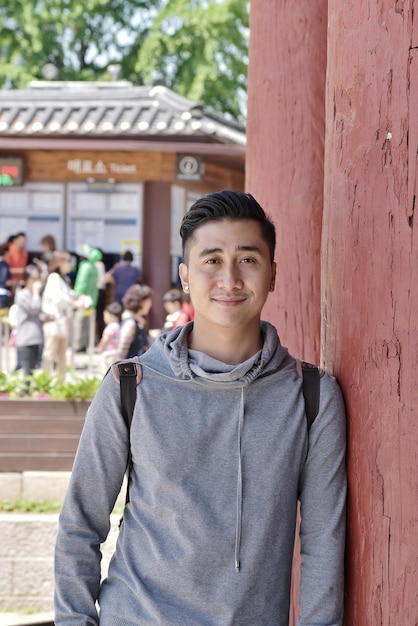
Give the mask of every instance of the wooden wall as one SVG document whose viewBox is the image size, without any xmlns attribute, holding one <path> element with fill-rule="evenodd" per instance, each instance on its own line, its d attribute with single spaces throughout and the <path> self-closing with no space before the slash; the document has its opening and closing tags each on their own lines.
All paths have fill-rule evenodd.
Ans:
<svg viewBox="0 0 418 626">
<path fill-rule="evenodd" d="M 418 387 L 415 376 L 418 359 L 418 248 L 415 212 L 418 183 L 418 1 L 342 1 L 286 3 L 269 0 L 251 1 L 251 27 L 247 164 L 247 188 L 267 207 L 279 225 L 279 289 L 272 295 L 268 313 L 293 351 L 316 353 L 317 333 L 306 305 L 319 306 L 310 284 L 301 276 L 310 260 L 314 267 L 318 262 L 318 221 L 312 216 L 316 229 L 309 234 L 309 220 L 302 216 L 299 193 L 314 176 L 312 165 L 317 157 L 318 189 L 324 184 L 324 203 L 321 259 L 321 302 L 320 306 L 322 363 L 339 379 L 346 399 L 348 426 L 348 475 L 349 479 L 346 602 L 345 626 L 416 626 L 418 622 L 417 584 L 418 556 L 418 495 L 417 438 Z M 306 141 L 308 120 L 321 114 L 320 100 L 313 97 L 323 85 L 326 105 L 324 167 L 322 176 L 320 141 Z M 325 49 L 317 29 L 327 24 L 327 68 L 325 88 L 318 63 Z M 307 44 L 314 36 L 316 32 L 316 51 Z M 314 68 L 305 49 L 317 60 Z"/>
<path fill-rule="evenodd" d="M 415 626 L 418 622 L 418 467 L 417 460 L 418 388 L 415 371 L 418 359 L 418 289 L 417 285 L 418 245 L 414 215 L 417 189 L 418 107 L 418 2 L 396 2 L 381 0 L 367 3 L 357 0 L 351 5 L 329 0 L 329 56 L 327 90 L 324 229 L 323 234 L 323 310 L 322 357 L 327 367 L 335 371 L 345 391 L 349 419 L 348 464 L 350 486 L 347 555 L 347 592 L 346 625 L 351 626 L 362 624 Z"/>
</svg>

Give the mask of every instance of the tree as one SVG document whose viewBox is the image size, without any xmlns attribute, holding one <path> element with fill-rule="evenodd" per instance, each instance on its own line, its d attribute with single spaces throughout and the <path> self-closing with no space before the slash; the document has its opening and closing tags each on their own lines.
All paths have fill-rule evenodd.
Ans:
<svg viewBox="0 0 418 626">
<path fill-rule="evenodd" d="M 0 87 L 25 88 L 29 81 L 52 77 L 61 81 L 111 80 L 109 66 L 118 64 L 120 68 L 119 78 L 131 81 L 135 85 L 149 85 L 161 80 L 179 94 L 192 99 L 201 100 L 207 105 L 220 112 L 242 120 L 245 116 L 248 51 L 248 2 L 237 0 L 16 0 L 0 0 Z"/>
</svg>

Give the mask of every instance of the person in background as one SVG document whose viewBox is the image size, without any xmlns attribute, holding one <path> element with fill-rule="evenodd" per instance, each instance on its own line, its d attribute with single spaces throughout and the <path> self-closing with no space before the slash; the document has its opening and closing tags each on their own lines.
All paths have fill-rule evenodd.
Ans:
<svg viewBox="0 0 418 626">
<path fill-rule="evenodd" d="M 8 261 L 9 257 L 9 248 L 10 244 L 6 242 L 0 245 L 0 309 L 6 308 L 10 305 L 11 293 L 10 286 L 11 282 L 10 275 L 10 269 Z"/>
<path fill-rule="evenodd" d="M 38 363 L 39 354 L 43 341 L 43 332 L 41 318 L 41 294 L 42 283 L 38 266 L 31 264 L 25 267 L 22 279 L 18 285 L 15 296 L 16 314 L 15 341 L 18 357 L 18 362 L 23 372 L 24 376 L 30 376 Z"/>
<path fill-rule="evenodd" d="M 115 362 L 119 360 L 118 351 L 120 336 L 120 329 L 122 310 L 122 305 L 117 302 L 112 302 L 104 309 L 104 319 L 105 325 L 103 333 L 97 347 L 97 351 L 103 356 L 103 363 L 106 369 Z"/>
<path fill-rule="evenodd" d="M 123 309 L 118 350 L 118 359 L 130 358 L 134 356 L 139 356 L 147 350 L 150 342 L 147 329 L 147 318 L 152 306 L 152 289 L 146 285 L 135 284 L 129 287 L 123 298 Z"/>
<path fill-rule="evenodd" d="M 102 260 L 102 252 L 85 244 L 82 248 L 83 257 L 79 265 L 74 285 L 74 292 L 79 296 L 84 296 L 85 309 L 94 309 L 94 319 L 96 319 L 95 312 L 98 300 L 99 293 L 98 282 L 98 271 L 95 263 Z M 74 350 L 79 353 L 86 352 L 89 341 L 89 318 L 85 316 L 81 307 L 75 316 L 74 325 Z"/>
<path fill-rule="evenodd" d="M 150 329 L 149 334 L 152 340 L 154 340 L 162 333 L 172 329 L 180 316 L 182 312 L 182 293 L 180 289 L 176 288 L 172 288 L 163 295 L 163 304 L 166 314 L 164 325 L 162 329 Z M 185 323 L 190 320 L 188 318 Z"/>
<path fill-rule="evenodd" d="M 95 248 L 102 254 L 102 258 L 94 263 L 98 273 L 98 296 L 96 308 L 96 344 L 102 336 L 105 326 L 104 314 L 106 295 L 106 269 L 103 260 L 103 251 L 99 248 Z"/>
<path fill-rule="evenodd" d="M 180 289 L 176 288 L 172 288 L 165 293 L 163 297 L 163 305 L 167 315 L 164 325 L 162 329 L 151 329 L 149 332 L 151 338 L 155 340 L 162 332 L 165 332 L 186 324 L 194 318 L 194 311 L 189 298 L 188 294 L 182 293 Z"/>
<path fill-rule="evenodd" d="M 133 255 L 131 251 L 127 249 L 122 256 L 122 260 L 111 269 L 106 275 L 106 282 L 112 284 L 114 288 L 114 292 L 113 299 L 121 304 L 124 296 L 129 287 L 139 283 L 140 275 L 139 269 L 133 265 Z"/>
<path fill-rule="evenodd" d="M 49 262 L 49 274 L 42 295 L 42 311 L 44 318 L 43 328 L 44 332 L 44 343 L 42 363 L 42 368 L 49 374 L 53 373 L 55 365 L 57 373 L 63 378 L 66 373 L 66 353 L 69 341 L 70 331 L 70 324 L 74 308 L 83 307 L 84 303 L 72 289 L 67 276 L 71 269 L 72 263 L 70 254 L 64 251 L 55 251 Z"/>
<path fill-rule="evenodd" d="M 33 262 L 37 265 L 40 271 L 42 281 L 45 282 L 48 276 L 48 264 L 52 256 L 56 249 L 56 242 L 55 237 L 51 234 L 46 234 L 41 238 L 40 243 L 42 247 L 42 253 L 38 256 L 33 257 Z"/>
<path fill-rule="evenodd" d="M 14 291 L 19 281 L 22 280 L 25 268 L 28 263 L 28 253 L 26 249 L 26 234 L 23 232 L 19 232 L 9 238 L 10 242 L 9 249 L 9 256 L 8 260 L 10 271 L 10 276 Z"/>
<path fill-rule="evenodd" d="M 42 253 L 38 256 L 33 257 L 33 263 L 36 264 L 40 272 L 40 277 L 42 282 L 43 288 L 45 284 L 48 277 L 48 265 L 53 255 L 56 250 L 56 242 L 55 237 L 51 234 L 46 234 L 41 238 L 40 242 L 42 249 Z M 41 345 L 39 352 L 37 364 L 37 368 L 41 367 L 42 361 L 43 345 Z"/>
<path fill-rule="evenodd" d="M 118 371 L 111 370 L 103 381 L 88 410 L 60 518 L 55 555 L 55 626 L 128 626 L 157 624 L 167 626 L 288 626 L 294 543 L 299 500 L 301 513 L 300 537 L 302 562 L 300 580 L 298 626 L 343 626 L 346 477 L 345 460 L 345 413 L 342 395 L 336 379 L 324 371 L 320 377 L 320 406 L 315 421 L 308 427 L 299 362 L 281 343 L 276 328 L 260 318 L 268 295 L 275 290 L 276 264 L 274 259 L 276 239 L 274 224 L 251 194 L 223 190 L 197 200 L 185 215 L 180 230 L 183 246 L 183 261 L 179 269 L 183 290 L 191 296 L 195 313 L 194 321 L 161 335 L 139 359 L 143 377 L 138 374 L 133 418 L 129 431 L 123 418 Z M 129 457 L 129 498 L 106 579 L 100 580 L 101 545 L 109 531 L 111 514 L 125 475 Z"/>
<path fill-rule="evenodd" d="M 190 321 L 194 320 L 194 309 L 191 303 L 189 293 L 184 293 L 182 298 L 181 309 L 180 314 L 174 322 L 173 327 L 174 328 L 184 325 Z"/>
<path fill-rule="evenodd" d="M 163 305 L 166 312 L 166 317 L 164 325 L 162 331 L 171 330 L 178 319 L 181 313 L 182 299 L 182 292 L 178 288 L 174 288 L 167 291 L 163 296 Z"/>
<path fill-rule="evenodd" d="M 56 250 L 56 242 L 55 237 L 51 234 L 47 234 L 41 238 L 40 242 L 43 251 L 42 256 L 45 261 L 49 262 L 53 255 Z"/>
</svg>

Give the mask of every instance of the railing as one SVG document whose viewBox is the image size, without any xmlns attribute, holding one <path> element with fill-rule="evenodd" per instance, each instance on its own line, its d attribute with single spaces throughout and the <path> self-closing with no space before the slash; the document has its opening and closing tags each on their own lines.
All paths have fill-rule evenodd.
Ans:
<svg viewBox="0 0 418 626">
<path fill-rule="evenodd" d="M 9 345 L 11 331 L 9 323 L 9 308 L 2 308 L 0 311 L 0 371 L 10 371 L 13 366 L 15 359 L 15 347 Z M 88 318 L 89 322 L 88 347 L 87 346 L 88 363 L 87 367 L 89 372 L 94 372 L 95 333 L 96 329 L 96 310 L 92 308 L 82 311 L 83 318 Z M 81 314 L 75 310 L 72 319 L 69 347 L 69 356 L 68 361 L 72 368 L 75 364 L 75 348 L 74 343 L 75 337 L 74 328 L 76 316 Z"/>
</svg>

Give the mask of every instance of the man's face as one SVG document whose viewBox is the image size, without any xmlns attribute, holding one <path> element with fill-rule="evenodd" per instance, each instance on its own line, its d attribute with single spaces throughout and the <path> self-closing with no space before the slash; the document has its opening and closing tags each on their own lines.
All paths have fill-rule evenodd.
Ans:
<svg viewBox="0 0 418 626">
<path fill-rule="evenodd" d="M 186 262 L 180 265 L 180 275 L 183 285 L 187 283 L 195 312 L 195 326 L 199 324 L 209 331 L 217 326 L 234 328 L 245 327 L 253 323 L 258 325 L 262 308 L 269 292 L 274 290 L 276 267 L 271 261 L 267 243 L 263 240 L 259 223 L 251 219 L 234 220 L 225 219 L 218 221 L 209 222 L 197 228 L 187 246 Z"/>
</svg>

